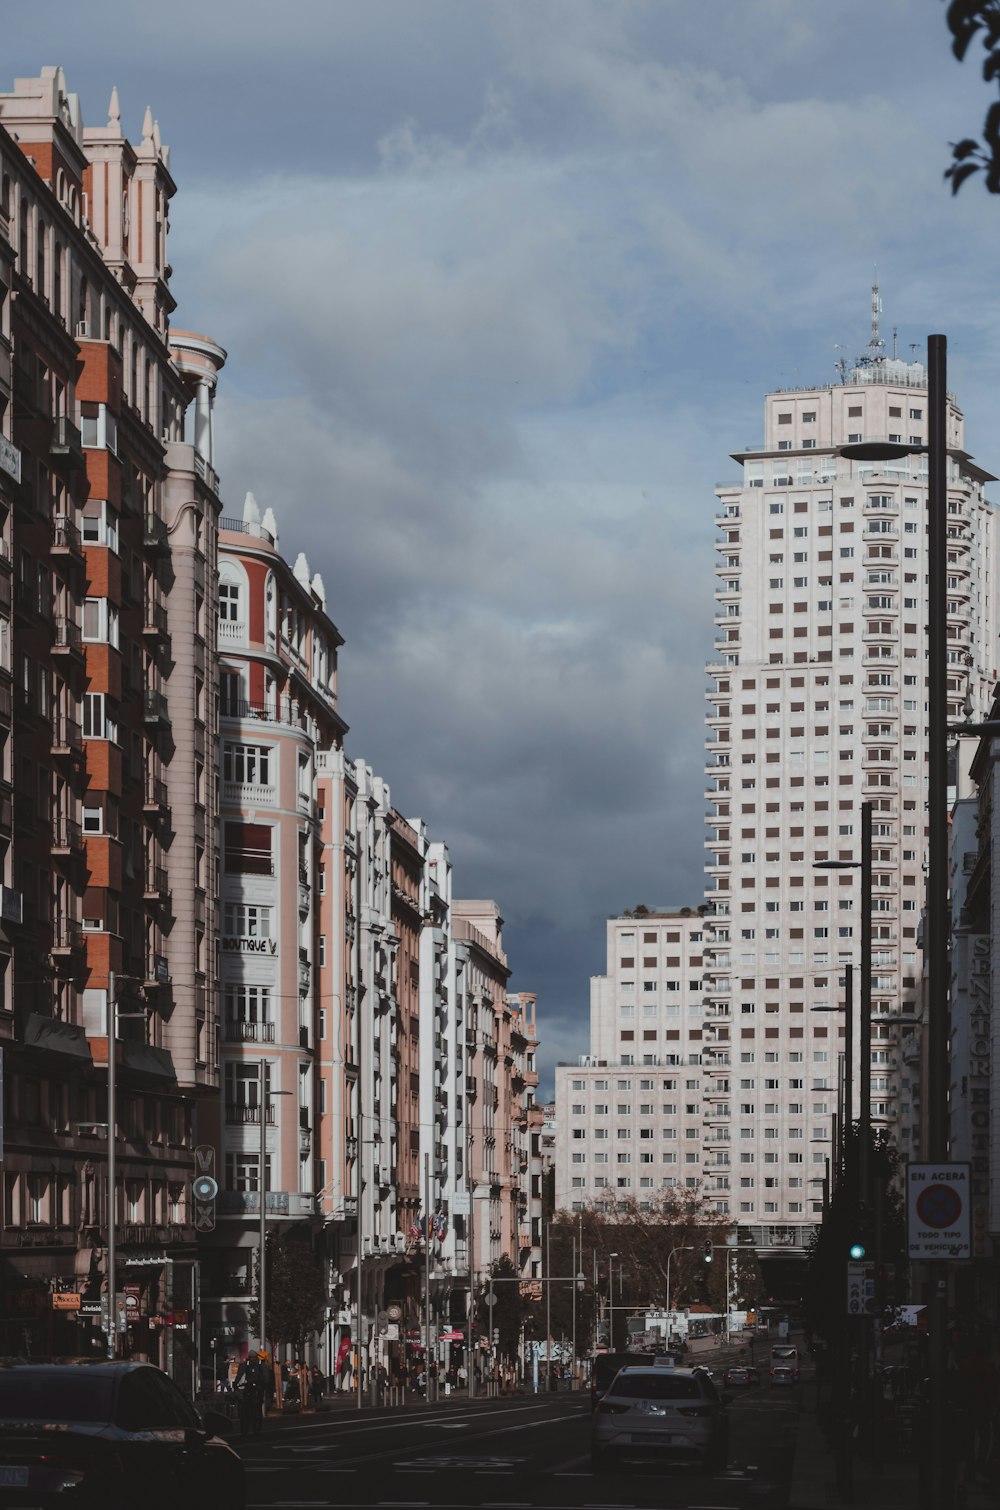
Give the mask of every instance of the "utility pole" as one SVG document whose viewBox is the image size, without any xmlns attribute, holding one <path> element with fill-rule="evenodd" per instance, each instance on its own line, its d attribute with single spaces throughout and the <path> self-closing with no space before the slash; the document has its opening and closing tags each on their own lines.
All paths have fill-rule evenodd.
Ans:
<svg viewBox="0 0 1000 1510">
<path fill-rule="evenodd" d="M 431 1299 L 430 1276 L 431 1272 L 430 1251 L 430 1193 L 431 1189 L 430 1174 L 430 1154 L 424 1153 L 424 1226 L 425 1266 L 425 1404 L 430 1405 L 431 1398 Z"/>
<path fill-rule="evenodd" d="M 479 1352 L 476 1325 L 477 1298 L 476 1293 L 477 1277 L 475 1203 L 476 1193 L 476 1182 L 470 1171 L 469 1257 L 470 1269 L 470 1293 L 469 1338 L 467 1352 L 467 1376 L 470 1401 L 476 1396 L 476 1370 L 479 1360 Z"/>
<path fill-rule="evenodd" d="M 546 1282 L 546 1390 L 551 1385 L 551 1322 L 550 1311 L 551 1285 Z M 551 1276 L 551 1257 L 550 1253 L 551 1233 L 551 1222 L 547 1222 L 545 1229 L 545 1271 L 546 1281 Z"/>
<path fill-rule="evenodd" d="M 267 1093 L 266 1081 L 267 1073 L 267 1060 L 262 1056 L 259 1062 L 259 1109 L 260 1138 L 259 1157 L 260 1161 L 259 1198 L 259 1279 L 258 1283 L 260 1352 L 266 1353 L 266 1204 L 267 1186 L 266 1135 Z"/>
<path fill-rule="evenodd" d="M 108 1234 L 107 1257 L 108 1313 L 107 1353 L 109 1360 L 116 1357 L 118 1317 L 117 1311 L 116 1194 L 116 1062 L 117 1028 L 116 987 L 115 973 L 111 971 L 108 978 L 107 1005 L 108 1063 L 107 1154 L 107 1212 Z"/>
</svg>

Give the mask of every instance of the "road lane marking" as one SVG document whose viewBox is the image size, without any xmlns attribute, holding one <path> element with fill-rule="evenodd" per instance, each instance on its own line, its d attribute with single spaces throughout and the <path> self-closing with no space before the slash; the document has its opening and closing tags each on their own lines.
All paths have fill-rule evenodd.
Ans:
<svg viewBox="0 0 1000 1510">
<path fill-rule="evenodd" d="M 450 1407 L 447 1415 L 419 1415 L 417 1407 L 409 1407 L 392 1415 L 378 1417 L 370 1424 L 365 1426 L 355 1425 L 357 1414 L 346 1411 L 322 1420 L 280 1428 L 283 1435 L 301 1432 L 314 1432 L 343 1426 L 354 1434 L 392 1427 L 418 1425 L 440 1425 L 454 1419 L 457 1411 L 467 1415 L 469 1424 L 495 1413 L 482 1406 L 474 1407 Z M 522 1406 L 505 1407 L 501 1414 L 512 1415 L 542 1408 L 546 1402 L 531 1401 Z M 580 1406 L 577 1413 L 584 1414 L 584 1408 Z"/>
</svg>

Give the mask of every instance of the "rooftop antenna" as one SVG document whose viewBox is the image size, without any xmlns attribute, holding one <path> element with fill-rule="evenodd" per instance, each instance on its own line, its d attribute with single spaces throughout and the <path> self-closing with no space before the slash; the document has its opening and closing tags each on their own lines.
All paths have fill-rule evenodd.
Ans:
<svg viewBox="0 0 1000 1510">
<path fill-rule="evenodd" d="M 896 360 L 897 354 L 897 328 L 893 326 L 892 352 L 893 360 Z"/>
<path fill-rule="evenodd" d="M 868 344 L 867 361 L 874 362 L 881 358 L 885 349 L 885 341 L 880 337 L 879 320 L 882 309 L 878 280 L 877 266 L 874 273 L 874 279 L 871 289 L 871 337 Z"/>
</svg>

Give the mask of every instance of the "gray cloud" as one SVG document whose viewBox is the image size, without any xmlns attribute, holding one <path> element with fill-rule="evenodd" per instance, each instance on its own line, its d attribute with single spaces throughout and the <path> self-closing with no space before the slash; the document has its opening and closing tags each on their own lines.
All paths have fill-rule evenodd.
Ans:
<svg viewBox="0 0 1000 1510">
<path fill-rule="evenodd" d="M 306 0 L 287 5 L 179 0 L 167 11 L 97 0 L 85 7 L 7 0 L 4 50 L 11 76 L 62 61 L 88 120 L 97 121 L 116 82 L 132 130 L 152 103 L 181 187 L 170 217 L 179 324 L 207 330 L 230 350 L 217 408 L 220 461 L 230 512 L 248 487 L 276 510 L 285 552 L 306 550 L 345 637 L 342 690 L 351 746 L 389 777 L 395 800 L 450 844 L 459 894 L 498 897 L 518 986 L 541 990 L 542 1065 L 585 1049 L 589 975 L 603 968 L 604 916 L 634 902 L 696 904 L 701 892 L 702 668 L 712 640 L 714 481 L 735 474 L 727 452 L 756 440 L 766 388 L 833 379 L 834 342 L 863 343 L 871 265 L 882 268 L 888 329 L 898 319 L 902 349 L 934 327 L 949 329 L 974 451 L 995 428 L 997 317 L 992 291 L 996 207 L 971 190 L 951 203 L 940 181 L 950 139 L 977 125 L 981 106 L 949 54 L 942 16 L 919 0 L 847 0 L 822 8 L 791 0 L 664 5 L 658 0 Z"/>
</svg>

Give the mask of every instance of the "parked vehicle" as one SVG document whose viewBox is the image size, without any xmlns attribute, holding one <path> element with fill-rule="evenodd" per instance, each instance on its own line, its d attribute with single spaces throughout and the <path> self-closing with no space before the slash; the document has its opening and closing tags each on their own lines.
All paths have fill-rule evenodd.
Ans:
<svg viewBox="0 0 1000 1510">
<path fill-rule="evenodd" d="M 592 1422 L 592 1465 L 596 1471 L 607 1466 L 612 1458 L 653 1454 L 683 1460 L 695 1459 L 712 1468 L 725 1465 L 728 1435 L 725 1408 L 729 1397 L 719 1393 L 704 1369 L 629 1365 L 620 1370 L 597 1406 Z"/>
<path fill-rule="evenodd" d="M 205 1506 L 239 1510 L 245 1505 L 244 1469 L 238 1456 L 221 1437 L 232 1429 L 227 1419 L 208 1410 L 202 1417 L 171 1380 L 153 1365 L 118 1362 L 41 1363 L 25 1360 L 0 1361 L 0 1507 L 78 1507 L 83 1510 L 182 1510 Z"/>
</svg>

